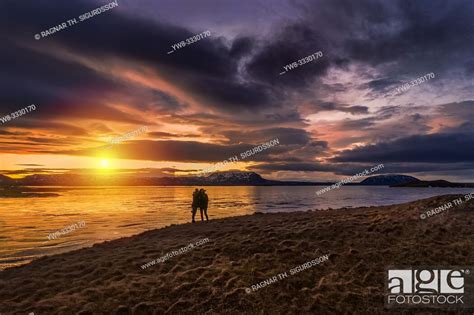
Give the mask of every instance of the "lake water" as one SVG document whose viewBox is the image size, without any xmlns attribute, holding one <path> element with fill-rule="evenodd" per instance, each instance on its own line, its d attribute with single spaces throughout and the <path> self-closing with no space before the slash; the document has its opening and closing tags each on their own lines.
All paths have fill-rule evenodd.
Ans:
<svg viewBox="0 0 474 315">
<path fill-rule="evenodd" d="M 190 222 L 191 212 L 191 197 L 194 187 L 114 187 L 74 188 L 66 187 L 68 191 L 61 191 L 59 197 L 39 198 L 0 198 L 0 269 L 26 263 L 45 254 L 49 255 L 89 246 L 95 243 L 140 233 L 147 230 L 159 228 L 172 224 Z M 442 188 L 402 188 L 351 186 L 345 186 L 318 196 L 314 193 L 325 186 L 253 187 L 245 186 L 233 187 L 206 187 L 210 200 L 208 213 L 210 219 L 249 214 L 256 212 L 289 212 L 333 208 L 396 204 L 421 199 L 437 195 L 470 193 L 474 189 Z M 48 240 L 48 235 L 80 221 L 85 221 L 85 227 L 61 236 L 54 240 Z M 200 220 L 199 210 L 196 218 Z"/>
</svg>

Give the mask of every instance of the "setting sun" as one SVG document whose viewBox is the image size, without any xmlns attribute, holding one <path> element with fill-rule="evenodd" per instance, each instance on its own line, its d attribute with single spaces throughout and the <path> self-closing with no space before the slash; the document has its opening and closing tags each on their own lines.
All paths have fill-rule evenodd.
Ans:
<svg viewBox="0 0 474 315">
<path fill-rule="evenodd" d="M 109 161 L 106 159 L 102 159 L 100 163 L 102 168 L 109 168 Z"/>
</svg>

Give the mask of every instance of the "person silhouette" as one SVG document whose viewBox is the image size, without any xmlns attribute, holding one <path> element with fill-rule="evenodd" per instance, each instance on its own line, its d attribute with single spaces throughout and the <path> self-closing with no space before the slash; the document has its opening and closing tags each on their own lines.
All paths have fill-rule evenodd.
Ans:
<svg viewBox="0 0 474 315">
<path fill-rule="evenodd" d="M 204 221 L 203 215 L 203 211 L 206 217 L 206 221 L 208 221 L 208 216 L 207 212 L 208 206 L 208 195 L 206 194 L 206 190 L 205 190 L 201 188 L 199 192 L 199 205 L 201 216 L 201 221 Z"/>
<path fill-rule="evenodd" d="M 195 215 L 197 211 L 197 209 L 199 205 L 199 193 L 200 193 L 198 189 L 196 188 L 192 195 L 193 199 L 192 204 L 192 211 L 191 209 L 192 215 L 192 223 L 195 223 Z"/>
</svg>

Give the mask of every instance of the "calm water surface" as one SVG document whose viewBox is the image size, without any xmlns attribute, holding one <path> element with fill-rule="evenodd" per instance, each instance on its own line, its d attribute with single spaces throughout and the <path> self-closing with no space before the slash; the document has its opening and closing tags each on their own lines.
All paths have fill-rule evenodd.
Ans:
<svg viewBox="0 0 474 315">
<path fill-rule="evenodd" d="M 26 263 L 45 254 L 49 255 L 89 246 L 95 243 L 127 236 L 173 224 L 189 222 L 191 214 L 191 197 L 194 187 L 117 187 L 73 188 L 67 187 L 68 191 L 61 191 L 59 197 L 39 198 L 0 198 L 0 269 Z M 404 188 L 345 186 L 318 196 L 314 193 L 324 186 L 283 187 L 247 187 L 206 187 L 210 200 L 208 214 L 211 219 L 249 214 L 256 212 L 286 212 L 333 208 L 396 204 L 438 195 L 471 193 L 472 189 L 434 188 Z M 55 240 L 48 240 L 48 235 L 83 220 L 86 224 L 85 228 L 76 230 Z"/>
</svg>

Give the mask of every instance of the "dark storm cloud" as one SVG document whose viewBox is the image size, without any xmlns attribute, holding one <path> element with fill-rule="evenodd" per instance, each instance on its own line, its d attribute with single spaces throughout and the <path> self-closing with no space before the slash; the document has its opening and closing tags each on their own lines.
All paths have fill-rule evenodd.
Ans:
<svg viewBox="0 0 474 315">
<path fill-rule="evenodd" d="M 395 107 L 391 106 L 387 106 L 381 108 L 373 113 L 368 117 L 360 119 L 345 119 L 337 123 L 336 128 L 339 131 L 349 132 L 354 131 L 357 133 L 352 142 L 350 138 L 346 139 L 340 139 L 332 145 L 343 146 L 357 142 L 369 143 L 374 142 L 384 142 L 409 136 L 415 134 L 425 134 L 431 131 L 430 121 L 432 118 L 429 114 L 425 114 L 426 108 L 417 107 L 415 106 L 408 108 Z"/>
<path fill-rule="evenodd" d="M 3 29 L 9 29 L 9 32 L 3 31 L 1 36 L 24 46 L 12 46 L 12 55 L 25 49 L 26 45 L 52 49 L 52 45 L 66 48 L 98 61 L 106 61 L 114 56 L 126 60 L 148 65 L 160 75 L 193 94 L 196 98 L 220 109 L 233 111 L 237 108 L 257 110 L 268 105 L 271 100 L 268 87 L 260 84 L 241 82 L 237 77 L 238 58 L 252 47 L 252 40 L 248 38 L 238 39 L 232 47 L 228 48 L 221 39 L 212 36 L 167 56 L 171 45 L 194 35 L 194 33 L 182 28 L 134 18 L 118 10 L 106 12 L 97 17 L 65 29 L 39 41 L 33 39 L 34 34 L 91 9 L 91 3 L 76 1 L 73 5 L 54 0 L 45 5 L 34 2 L 25 5 L 12 1 L 3 2 L 2 6 L 4 10 L 0 10 L 0 18 L 6 22 Z M 75 85 L 76 80 L 70 73 L 80 74 L 88 70 L 72 69 L 61 63 L 54 65 L 55 61 L 42 59 L 41 63 L 55 67 L 53 78 L 71 80 L 70 84 L 64 83 L 63 86 Z M 84 73 L 81 81 L 102 80 L 100 85 L 111 84 L 107 79 Z M 36 71 L 37 75 L 50 74 L 45 66 Z M 21 22 L 25 17 L 29 17 L 28 23 Z M 22 54 L 35 54 L 30 51 Z M 104 90 L 111 86 L 102 86 Z M 50 97 L 55 100 L 57 94 Z"/>
<path fill-rule="evenodd" d="M 460 77 L 452 71 L 456 69 L 468 74 L 473 59 L 472 55 L 474 35 L 474 20 L 471 15 L 474 10 L 474 2 L 465 0 L 443 1 L 433 1 L 429 0 L 413 1 L 396 0 L 392 1 L 362 0 L 356 3 L 349 1 L 316 0 L 299 2 L 305 9 L 306 16 L 305 23 L 311 27 L 310 34 L 317 34 L 318 42 L 328 43 L 327 54 L 332 67 L 348 69 L 350 65 L 362 63 L 377 70 L 376 74 L 367 72 L 367 77 L 370 81 L 360 86 L 374 91 L 373 98 L 382 96 L 399 82 L 414 79 L 432 71 L 446 82 Z M 302 45 L 296 45 L 298 50 Z"/>
<path fill-rule="evenodd" d="M 115 97 L 121 99 L 130 98 L 132 88 L 127 84 L 117 81 L 77 64 L 54 58 L 35 51 L 28 51 L 12 42 L 6 39 L 8 43 L 2 53 L 5 59 L 1 60 L 2 68 L 0 75 L 0 82 L 2 86 L 2 92 L 0 96 L 0 106 L 4 114 L 13 112 L 24 107 L 29 104 L 37 104 L 37 109 L 27 117 L 32 119 L 71 118 L 87 118 L 133 123 L 143 123 L 142 121 L 115 109 L 105 104 Z M 161 104 L 168 102 L 168 107 L 175 109 L 176 105 L 169 99 L 164 99 L 164 93 L 160 93 Z M 9 122 L 13 125 L 18 125 L 19 120 Z M 40 120 L 36 124 L 41 125 Z M 136 85 L 134 91 L 138 90 Z"/>
<path fill-rule="evenodd" d="M 389 119 L 395 116 L 400 115 L 400 113 L 406 111 L 398 106 L 385 106 L 381 108 L 380 108 L 375 112 L 375 116 L 376 116 L 378 120 L 382 120 Z"/>
<path fill-rule="evenodd" d="M 400 85 L 401 83 L 402 82 L 387 78 L 382 78 L 384 79 L 378 79 L 368 82 L 368 87 L 371 89 L 376 91 L 387 92 L 389 88 L 393 88 L 397 85 Z"/>
<path fill-rule="evenodd" d="M 18 46 L 13 42 L 8 39 L 1 38 L 5 45 L 2 49 L 2 58 L 1 62 L 2 70 L 0 74 L 0 81 L 3 90 L 0 99 L 2 109 L 17 110 L 17 107 L 32 103 L 39 104 L 46 104 L 54 102 L 59 98 L 64 98 L 70 87 L 83 86 L 82 82 L 86 82 L 91 84 L 91 86 L 97 86 L 97 91 L 101 88 L 109 88 L 105 85 L 106 81 L 89 70 L 79 66 L 71 64 L 37 52 L 28 50 L 23 47 Z"/>
<path fill-rule="evenodd" d="M 346 119 L 338 126 L 338 130 L 344 131 L 357 130 L 374 130 L 375 124 L 376 126 L 377 118 L 375 117 L 369 117 L 367 118 L 360 119 L 354 120 Z"/>
<path fill-rule="evenodd" d="M 250 131 L 233 130 L 223 131 L 220 133 L 227 138 L 229 143 L 246 143 L 254 141 L 259 142 L 263 142 L 268 141 L 274 139 L 279 139 L 280 143 L 287 145 L 297 144 L 302 145 L 309 143 L 311 140 L 311 135 L 306 131 L 302 129 L 290 128 L 270 128 L 268 129 L 262 129 Z"/>
<path fill-rule="evenodd" d="M 358 19 L 368 18 L 368 23 L 359 23 L 352 32 L 366 35 L 361 38 L 354 38 L 348 41 L 347 50 L 353 58 L 371 63 L 376 65 L 387 61 L 398 60 L 405 65 L 412 64 L 412 69 L 403 69 L 407 71 L 419 71 L 424 69 L 441 68 L 447 68 L 460 61 L 459 57 L 468 57 L 472 51 L 472 42 L 468 41 L 473 38 L 473 25 L 472 13 L 474 6 L 473 1 L 457 0 L 451 2 L 422 0 L 417 2 L 399 1 L 388 2 L 372 1 L 363 1 L 355 7 L 347 2 L 337 2 L 341 5 L 340 9 L 354 12 Z M 433 62 L 439 57 L 443 58 L 443 62 Z M 457 56 L 456 60 L 446 60 L 446 58 Z"/>
<path fill-rule="evenodd" d="M 175 112 L 178 110 L 183 109 L 189 106 L 188 104 L 185 104 L 180 101 L 175 97 L 165 92 L 158 90 L 153 89 L 155 90 L 152 90 L 152 97 L 151 108 L 154 109 L 152 108 L 160 109 L 160 111 L 164 112 L 168 110 L 170 111 L 168 112 Z"/>
<path fill-rule="evenodd" d="M 83 128 L 75 126 L 70 124 L 53 122 L 49 121 L 46 124 L 44 120 L 17 119 L 9 123 L 16 122 L 15 126 L 27 129 L 31 129 L 33 134 L 35 132 L 35 128 L 37 133 L 39 129 L 53 132 L 57 134 L 65 135 L 78 136 L 88 136 L 89 134 L 87 130 Z"/>
<path fill-rule="evenodd" d="M 262 82 L 294 88 L 300 88 L 304 87 L 313 81 L 315 77 L 319 77 L 326 72 L 330 65 L 328 53 L 325 49 L 327 45 L 323 37 L 319 36 L 317 32 L 309 26 L 303 23 L 297 23 L 286 26 L 272 38 L 268 40 L 258 52 L 253 57 L 247 68 L 249 74 Z M 323 51 L 323 57 L 317 59 L 293 70 L 288 72 L 284 75 L 279 75 L 284 69 L 283 67 L 319 51 Z"/>
<path fill-rule="evenodd" d="M 191 133 L 187 134 L 181 134 L 183 133 L 178 134 L 165 132 L 148 132 L 147 135 L 153 138 L 162 139 L 176 138 L 187 137 L 196 137 L 198 138 L 202 136 L 199 134 L 195 134 Z"/>
<path fill-rule="evenodd" d="M 76 1 L 73 5 L 58 1 L 50 1 L 45 5 L 33 2 L 26 7 L 14 1 L 4 1 L 0 15 L 5 22 L 4 36 L 29 45 L 44 45 L 54 43 L 98 60 L 106 60 L 112 56 L 147 64 L 158 73 L 193 94 L 196 98 L 209 105 L 222 110 L 234 111 L 238 108 L 257 111 L 277 102 L 284 91 L 274 89 L 271 85 L 282 85 L 288 88 L 302 88 L 327 71 L 330 66 L 345 66 L 355 59 L 374 64 L 395 61 L 406 64 L 422 58 L 425 65 L 436 57 L 428 58 L 421 54 L 429 50 L 434 54 L 447 56 L 455 52 L 464 57 L 471 42 L 466 40 L 472 37 L 472 23 L 468 12 L 472 5 L 457 0 L 456 5 L 449 5 L 449 10 L 440 2 L 431 2 L 427 5 L 415 3 L 409 5 L 400 1 L 389 3 L 366 0 L 354 5 L 348 1 L 318 1 L 302 4 L 309 16 L 305 20 L 281 25 L 272 37 L 259 42 L 249 36 L 236 38 L 229 47 L 221 38 L 211 37 L 166 56 L 171 45 L 194 34 L 187 29 L 132 17 L 119 8 L 35 42 L 33 34 L 91 9 L 92 3 Z M 283 76 L 277 76 L 283 66 L 319 50 L 325 51 L 324 57 L 292 71 Z M 375 90 L 383 89 L 397 80 L 383 78 L 374 80 L 368 85 Z M 239 80 L 239 63 L 243 57 L 250 58 L 242 74 L 247 80 Z M 63 73 L 81 73 L 76 69 L 63 69 Z M 334 20 L 345 21 L 337 24 L 339 31 L 335 33 Z M 106 88 L 112 88 L 109 82 L 99 82 Z M 443 49 L 439 50 L 439 34 L 441 34 Z M 29 17 L 28 23 L 17 23 L 25 17 Z M 362 108 L 355 107 L 352 112 L 362 112 Z M 178 105 L 172 100 L 168 100 L 169 106 Z M 312 23 L 314 18 L 321 18 L 316 24 Z M 84 74 L 93 79 L 101 80 L 89 74 Z M 37 73 L 47 72 L 43 69 Z"/>
<path fill-rule="evenodd" d="M 271 124 L 280 124 L 293 122 L 296 123 L 303 123 L 304 119 L 299 115 L 299 113 L 290 110 L 288 111 L 284 111 L 269 113 L 264 114 L 263 120 L 259 120 L 253 119 L 254 123 L 259 123 L 261 124 L 264 120 L 265 121 Z"/>
<path fill-rule="evenodd" d="M 327 142 L 314 139 L 310 133 L 303 129 L 293 128 L 285 128 L 281 127 L 277 128 L 270 128 L 245 131 L 233 130 L 223 130 L 219 133 L 228 139 L 222 144 L 230 145 L 235 145 L 241 143 L 254 143 L 258 144 L 267 142 L 278 138 L 279 143 L 277 151 L 271 151 L 271 156 L 265 155 L 255 155 L 251 160 L 258 161 L 304 161 L 307 159 L 312 159 L 316 156 L 320 157 L 328 155 L 329 147 Z M 279 154 L 272 154 L 276 152 Z"/>
<path fill-rule="evenodd" d="M 248 37 L 239 37 L 233 41 L 232 46 L 230 50 L 230 56 L 234 58 L 239 58 L 249 54 L 255 46 L 255 42 L 252 38 Z"/>
<path fill-rule="evenodd" d="M 461 121 L 461 123 L 457 126 L 451 127 L 447 127 L 442 131 L 452 133 L 459 133 L 463 132 L 465 133 L 470 132 L 474 134 L 474 101 L 471 100 L 467 101 L 455 103 L 444 104 L 438 107 L 438 114 L 442 117 L 446 117 Z"/>
<path fill-rule="evenodd" d="M 445 163 L 469 162 L 474 161 L 474 137 L 469 133 L 460 133 L 456 134 L 440 134 L 418 135 L 407 137 L 390 142 L 384 142 L 366 146 L 356 149 L 343 151 L 336 157 L 331 160 L 334 162 L 369 162 L 380 163 L 403 162 Z"/>
<path fill-rule="evenodd" d="M 465 67 L 465 72 L 466 76 L 470 77 L 474 76 L 474 59 L 472 59 L 465 62 L 465 64 L 464 69 Z"/>
<path fill-rule="evenodd" d="M 254 170 L 275 171 L 295 171 L 316 172 L 324 172 L 333 171 L 335 168 L 329 165 L 325 165 L 317 163 L 307 163 L 302 162 L 298 163 L 263 163 L 249 168 Z"/>
<path fill-rule="evenodd" d="M 109 149 L 99 148 L 85 150 L 63 151 L 49 151 L 43 153 L 79 155 L 89 156 L 94 154 L 112 152 L 115 158 L 126 159 L 161 161 L 194 162 L 215 162 L 224 160 L 236 155 L 240 158 L 240 154 L 261 144 L 262 143 L 248 144 L 223 145 L 190 141 L 176 141 L 172 140 L 162 141 L 139 140 L 139 141 L 124 142 L 116 145 Z M 278 145 L 257 153 L 244 161 L 253 161 L 270 159 L 270 155 L 285 152 L 285 146 Z"/>
<path fill-rule="evenodd" d="M 375 66 L 389 63 L 393 63 L 385 69 L 384 78 L 372 81 L 371 86 L 374 91 L 385 93 L 385 88 L 393 85 L 398 81 L 410 80 L 430 72 L 434 72 L 446 81 L 453 77 L 452 73 L 453 69 L 465 69 L 466 60 L 472 60 L 472 54 L 474 35 L 474 21 L 471 16 L 474 9 L 474 2 L 461 0 L 448 2 L 442 1 L 418 1 L 414 2 L 400 1 L 395 1 L 388 5 L 381 7 L 379 13 L 374 15 L 380 19 L 356 28 L 354 32 L 361 36 L 355 36 L 346 42 L 346 53 L 356 60 L 362 61 Z M 373 1 L 368 1 L 373 5 Z"/>
<path fill-rule="evenodd" d="M 241 129 L 244 125 L 244 128 L 259 129 L 266 127 L 269 129 L 274 126 L 296 126 L 300 127 L 306 125 L 306 122 L 295 109 L 290 108 L 286 109 L 281 109 L 277 112 L 270 110 L 265 110 L 259 114 L 253 113 L 242 112 L 238 115 L 220 114 L 221 115 L 205 113 L 182 114 L 170 115 L 169 120 L 176 123 L 187 123 L 200 126 L 200 131 L 207 135 L 221 135 L 221 132 L 229 131 L 230 128 Z"/>
<path fill-rule="evenodd" d="M 337 111 L 349 113 L 355 115 L 368 114 L 368 107 L 360 105 L 354 105 L 340 104 L 332 102 L 314 102 L 308 104 L 304 106 L 304 109 L 313 113 L 317 113 L 323 111 Z"/>
</svg>

